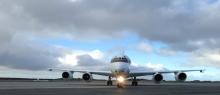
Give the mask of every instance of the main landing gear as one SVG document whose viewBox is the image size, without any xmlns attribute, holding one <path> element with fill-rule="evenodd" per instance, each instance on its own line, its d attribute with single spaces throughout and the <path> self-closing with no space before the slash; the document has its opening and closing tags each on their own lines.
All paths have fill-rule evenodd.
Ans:
<svg viewBox="0 0 220 95">
<path fill-rule="evenodd" d="M 109 77 L 109 78 L 107 82 L 107 86 L 112 86 L 113 84 L 113 83 L 110 76 Z"/>
<path fill-rule="evenodd" d="M 138 86 L 138 83 L 135 76 L 132 81 L 132 86 Z"/>
</svg>

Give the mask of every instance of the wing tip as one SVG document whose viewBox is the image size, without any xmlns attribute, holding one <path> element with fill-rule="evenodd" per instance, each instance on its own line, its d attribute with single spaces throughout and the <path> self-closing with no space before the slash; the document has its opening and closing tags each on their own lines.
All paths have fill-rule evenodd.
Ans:
<svg viewBox="0 0 220 95">
<path fill-rule="evenodd" d="M 202 73 L 206 70 L 204 69 L 199 71 L 201 72 L 199 73 Z"/>
<path fill-rule="evenodd" d="M 48 71 L 53 71 L 53 69 L 49 68 Z"/>
</svg>

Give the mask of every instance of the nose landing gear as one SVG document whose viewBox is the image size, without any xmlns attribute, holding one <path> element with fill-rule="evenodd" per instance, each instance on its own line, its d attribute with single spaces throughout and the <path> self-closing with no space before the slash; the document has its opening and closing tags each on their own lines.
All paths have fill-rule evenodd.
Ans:
<svg viewBox="0 0 220 95">
<path fill-rule="evenodd" d="M 117 87 L 120 88 L 124 88 L 124 84 L 122 83 L 117 83 Z"/>
</svg>

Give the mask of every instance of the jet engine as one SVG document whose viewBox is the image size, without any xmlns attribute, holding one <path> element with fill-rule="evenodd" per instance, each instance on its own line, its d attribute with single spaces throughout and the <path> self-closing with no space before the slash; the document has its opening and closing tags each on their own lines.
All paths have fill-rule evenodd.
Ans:
<svg viewBox="0 0 220 95">
<path fill-rule="evenodd" d="M 88 82 L 89 82 L 93 79 L 92 74 L 88 73 L 86 73 L 82 75 L 82 79 Z"/>
<path fill-rule="evenodd" d="M 73 79 L 73 72 L 63 72 L 62 74 L 62 78 L 65 79 Z"/>
<path fill-rule="evenodd" d="M 153 80 L 156 82 L 161 82 L 163 80 L 163 76 L 159 73 L 157 73 L 153 75 Z"/>
<path fill-rule="evenodd" d="M 176 73 L 175 76 L 176 81 L 185 81 L 187 77 L 186 73 L 178 72 L 180 73 Z"/>
</svg>

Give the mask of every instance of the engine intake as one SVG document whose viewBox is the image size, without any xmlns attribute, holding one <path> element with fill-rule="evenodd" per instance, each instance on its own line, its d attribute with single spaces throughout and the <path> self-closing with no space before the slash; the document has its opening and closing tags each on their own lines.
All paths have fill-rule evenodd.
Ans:
<svg viewBox="0 0 220 95">
<path fill-rule="evenodd" d="M 82 79 L 89 82 L 90 81 L 93 79 L 91 74 L 90 73 L 86 73 L 82 75 Z"/>
<path fill-rule="evenodd" d="M 153 75 L 153 80 L 156 82 L 161 82 L 163 80 L 163 76 L 161 74 L 157 73 Z"/>
<path fill-rule="evenodd" d="M 73 73 L 71 72 L 63 72 L 62 74 L 62 78 L 65 79 L 73 79 Z"/>
<path fill-rule="evenodd" d="M 175 74 L 175 77 L 176 81 L 184 81 L 188 78 L 187 77 L 186 73 L 179 73 Z"/>
</svg>

